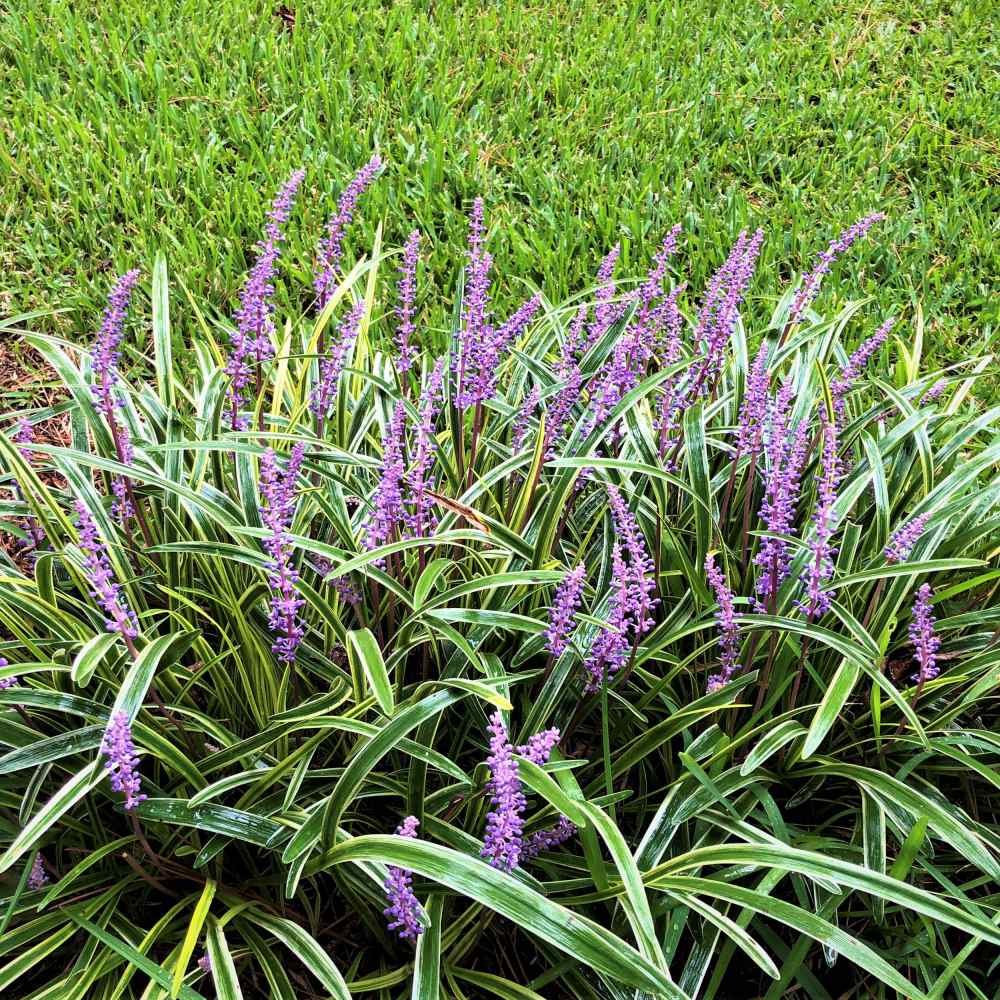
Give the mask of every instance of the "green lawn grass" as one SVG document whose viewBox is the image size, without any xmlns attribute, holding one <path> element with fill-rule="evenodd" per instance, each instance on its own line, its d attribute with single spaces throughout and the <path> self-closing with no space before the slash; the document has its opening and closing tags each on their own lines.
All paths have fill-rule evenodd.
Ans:
<svg viewBox="0 0 1000 1000">
<path fill-rule="evenodd" d="M 623 243 L 622 273 L 639 273 L 655 239 L 674 221 L 682 222 L 700 269 L 689 275 L 697 288 L 741 226 L 762 224 L 768 233 L 756 295 L 771 297 L 843 225 L 877 208 L 891 217 L 850 264 L 855 290 L 878 296 L 878 310 L 908 313 L 921 301 L 929 340 L 941 360 L 989 337 L 996 323 L 998 177 L 996 39 L 982 2 L 718 2 L 354 3 L 320 0 L 296 3 L 294 31 L 275 12 L 276 0 L 153 0 L 128 4 L 4 1 L 0 69 L 1 313 L 57 307 L 68 311 L 35 324 L 76 336 L 92 330 L 113 270 L 150 265 L 157 248 L 166 250 L 172 273 L 229 315 L 271 192 L 295 165 L 309 168 L 305 213 L 292 228 L 290 293 L 307 300 L 311 245 L 344 180 L 378 147 L 391 166 L 369 199 L 352 247 L 365 248 L 379 219 L 391 246 L 416 224 L 430 237 L 432 270 L 445 290 L 455 281 L 470 198 L 486 196 L 500 266 L 512 278 L 542 281 L 553 300 L 589 283 L 599 256 L 618 239 Z M 523 289 L 511 279 L 503 293 L 513 299 Z"/>
</svg>

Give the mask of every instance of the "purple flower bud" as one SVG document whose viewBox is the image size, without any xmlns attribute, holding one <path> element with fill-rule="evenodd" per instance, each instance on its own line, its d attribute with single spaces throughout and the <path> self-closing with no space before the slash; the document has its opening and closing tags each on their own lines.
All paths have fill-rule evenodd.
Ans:
<svg viewBox="0 0 1000 1000">
<path fill-rule="evenodd" d="M 36 891 L 41 889 L 48 885 L 50 880 L 46 872 L 41 852 L 38 852 L 35 856 L 34 861 L 28 879 L 28 886 L 29 890 Z"/>
<path fill-rule="evenodd" d="M 33 443 L 35 439 L 35 433 L 32 424 L 26 418 L 22 417 L 17 421 L 12 439 L 15 444 L 22 445 L 29 445 Z M 26 462 L 31 463 L 33 455 L 31 448 L 18 448 L 19 452 Z"/>
<path fill-rule="evenodd" d="M 490 755 L 487 760 L 490 771 L 490 777 L 487 788 L 491 798 L 492 807 L 487 816 L 487 826 L 482 855 L 494 867 L 508 872 L 517 867 L 520 858 L 523 824 L 522 814 L 527 804 L 521 786 L 517 763 L 500 713 L 495 711 L 490 720 Z"/>
<path fill-rule="evenodd" d="M 546 635 L 547 639 L 546 647 L 552 658 L 558 658 L 567 648 L 574 615 L 581 602 L 586 575 L 585 565 L 581 562 L 566 574 L 556 590 L 553 607 L 550 611 L 550 623 Z"/>
<path fill-rule="evenodd" d="M 411 469 L 406 479 L 412 498 L 413 511 L 405 517 L 407 528 L 412 537 L 422 537 L 436 526 L 433 511 L 433 501 L 429 493 L 432 483 L 430 473 L 435 457 L 434 426 L 441 398 L 445 363 L 439 358 L 428 378 L 419 405 L 419 421 L 416 431 L 416 441 Z"/>
<path fill-rule="evenodd" d="M 210 956 L 205 952 L 198 960 L 197 964 L 200 970 L 205 973 L 212 973 L 212 966 Z"/>
<path fill-rule="evenodd" d="M 230 337 L 231 349 L 225 370 L 230 380 L 228 398 L 231 410 L 231 426 L 235 429 L 243 425 L 240 410 L 246 402 L 244 394 L 254 372 L 254 364 L 259 365 L 273 357 L 274 324 L 272 320 L 275 270 L 284 236 L 283 225 L 288 220 L 297 191 L 305 176 L 305 170 L 297 170 L 277 194 L 268 213 L 264 239 L 257 244 L 255 258 L 241 291 L 240 304 L 235 314 L 236 326 Z"/>
<path fill-rule="evenodd" d="M 399 270 L 400 278 L 398 285 L 398 304 L 396 308 L 397 326 L 397 339 L 400 355 L 398 366 L 400 373 L 408 372 L 413 362 L 413 352 L 409 340 L 415 329 L 413 321 L 416 284 L 416 274 L 420 245 L 420 232 L 413 229 L 404 248 L 403 263 Z"/>
<path fill-rule="evenodd" d="M 922 684 L 937 677 L 940 671 L 936 664 L 936 654 L 940 645 L 940 640 L 936 635 L 934 629 L 935 619 L 931 612 L 931 603 L 932 591 L 929 585 L 925 583 L 919 588 L 913 608 L 913 615 L 909 630 L 910 641 L 914 648 L 914 656 L 918 664 L 919 669 L 912 679 Z"/>
<path fill-rule="evenodd" d="M 272 650 L 282 662 L 291 664 L 295 661 L 297 647 L 305 634 L 297 613 L 305 602 L 298 595 L 296 586 L 299 576 L 292 563 L 294 549 L 289 531 L 294 516 L 296 496 L 296 482 L 306 448 L 301 441 L 293 446 L 286 471 L 282 475 L 273 449 L 268 448 L 261 460 L 259 488 L 263 502 L 259 509 L 265 527 L 270 532 L 262 543 L 270 558 L 267 564 L 269 584 L 272 594 L 269 628 L 279 636 L 272 646 Z"/>
<path fill-rule="evenodd" d="M 834 568 L 833 557 L 837 551 L 830 545 L 835 529 L 835 514 L 834 509 L 837 498 L 837 487 L 841 472 L 837 449 L 836 424 L 828 418 L 825 407 L 821 407 L 820 419 L 823 436 L 823 448 L 821 458 L 821 473 L 817 488 L 817 505 L 813 517 L 814 530 L 809 542 L 810 557 L 806 572 L 806 600 L 800 604 L 810 621 L 822 616 L 829 610 L 833 594 L 823 589 L 823 583 L 832 576 Z"/>
<path fill-rule="evenodd" d="M 787 325 L 791 327 L 798 323 L 804 310 L 816 297 L 823 277 L 829 272 L 835 260 L 844 253 L 856 242 L 863 237 L 874 224 L 885 219 L 884 213 L 875 213 L 861 219 L 840 234 L 829 244 L 828 248 L 819 255 L 812 271 L 806 274 L 792 304 Z"/>
<path fill-rule="evenodd" d="M 381 479 L 373 499 L 373 512 L 367 529 L 366 546 L 370 549 L 389 543 L 398 529 L 402 525 L 404 512 L 402 490 L 404 471 L 403 449 L 405 429 L 405 406 L 400 401 L 396 406 L 389 427 L 384 447 Z"/>
<path fill-rule="evenodd" d="M 708 693 L 712 693 L 728 683 L 739 668 L 740 631 L 735 619 L 734 597 L 721 570 L 716 565 L 713 553 L 709 553 L 706 557 L 705 566 L 706 576 L 715 593 L 719 608 L 715 615 L 721 635 L 720 642 L 720 673 L 710 677 L 708 683 Z"/>
<path fill-rule="evenodd" d="M 927 391 L 921 400 L 921 405 L 936 401 L 943 393 L 947 386 L 947 381 L 944 377 L 936 381 Z"/>
<path fill-rule="evenodd" d="M 360 197 L 372 183 L 382 168 L 382 161 L 376 153 L 357 173 L 341 194 L 338 203 L 337 210 L 328 220 L 326 235 L 320 242 L 314 274 L 314 287 L 317 294 L 317 306 L 320 311 L 326 306 L 334 292 L 338 267 L 343 254 L 343 242 L 346 232 L 352 221 Z"/>
<path fill-rule="evenodd" d="M 77 500 L 74 505 L 76 513 L 80 547 L 84 555 L 85 567 L 88 581 L 92 589 L 91 594 L 98 602 L 108 617 L 105 622 L 108 631 L 118 631 L 128 643 L 138 636 L 138 623 L 135 613 L 128 607 L 119 585 L 115 580 L 106 552 L 106 546 L 99 536 L 96 525 L 85 505 Z"/>
<path fill-rule="evenodd" d="M 845 406 L 845 398 L 851 389 L 855 381 L 885 341 L 895 322 L 895 318 L 890 318 L 869 338 L 861 344 L 859 348 L 850 355 L 847 363 L 830 386 L 837 421 L 842 422 Z"/>
<path fill-rule="evenodd" d="M 547 763 L 552 751 L 558 743 L 561 735 L 559 728 L 554 727 L 529 737 L 528 743 L 517 747 L 517 753 L 538 766 L 542 766 Z"/>
<path fill-rule="evenodd" d="M 141 782 L 138 767 L 139 762 L 132 736 L 131 725 L 125 712 L 119 711 L 112 716 L 105 731 L 101 746 L 101 752 L 107 758 L 105 766 L 109 773 L 111 786 L 114 791 L 126 793 L 124 807 L 126 811 L 132 811 L 148 797 L 140 792 Z"/>
<path fill-rule="evenodd" d="M 390 905 L 383 912 L 389 921 L 388 926 L 389 931 L 399 929 L 399 938 L 414 940 L 422 933 L 423 928 L 420 918 L 420 906 L 412 889 L 412 875 L 409 870 L 390 865 L 384 887 Z M 407 816 L 396 830 L 398 836 L 415 838 L 418 821 L 414 816 Z"/>
<path fill-rule="evenodd" d="M 544 850 L 551 850 L 570 839 L 577 831 L 576 826 L 566 816 L 560 816 L 559 820 L 554 827 L 536 832 L 525 838 L 521 854 L 522 860 L 529 860 L 535 858 Z"/>
<path fill-rule="evenodd" d="M 0 690 L 5 690 L 18 685 L 18 676 L 8 677 L 0 678 Z M 5 657 L 0 657 L 0 668 L 6 667 L 9 665 L 9 661 Z"/>
<path fill-rule="evenodd" d="M 884 556 L 887 563 L 892 564 L 903 563 L 908 559 L 914 545 L 925 529 L 930 517 L 930 513 L 924 513 L 916 517 L 911 521 L 897 529 L 891 536 L 887 545 L 884 550 Z"/>
<path fill-rule="evenodd" d="M 331 345 L 326 356 L 320 359 L 319 380 L 313 391 L 310 402 L 310 407 L 314 415 L 319 419 L 325 419 L 329 414 L 339 387 L 339 379 L 348 355 L 356 340 L 365 311 L 365 301 L 361 299 L 354 303 L 349 313 L 338 328 L 336 341 Z"/>
</svg>

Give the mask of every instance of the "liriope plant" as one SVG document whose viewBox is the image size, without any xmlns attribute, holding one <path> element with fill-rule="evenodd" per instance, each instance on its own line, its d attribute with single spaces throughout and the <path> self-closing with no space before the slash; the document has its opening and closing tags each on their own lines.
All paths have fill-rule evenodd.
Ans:
<svg viewBox="0 0 1000 1000">
<path fill-rule="evenodd" d="M 302 172 L 278 193 L 231 325 L 170 284 L 166 259 L 117 280 L 97 335 L 80 345 L 29 332 L 30 316 L 6 322 L 46 359 L 66 391 L 60 403 L 12 415 L 1 443 L 7 545 L 0 588 L 0 989 L 12 997 L 634 997 L 829 996 L 986 997 L 997 949 L 999 606 L 997 600 L 999 411 L 978 408 L 974 385 L 992 359 L 964 358 L 940 372 L 920 370 L 922 325 L 873 316 L 857 301 L 828 318 L 815 311 L 832 265 L 879 222 L 873 215 L 841 235 L 785 293 L 754 271 L 763 233 L 742 233 L 704 291 L 684 285 L 683 231 L 669 228 L 644 277 L 619 279 L 616 247 L 574 301 L 553 304 L 541 288 L 509 316 L 496 315 L 491 292 L 496 273 L 482 200 L 474 204 L 449 332 L 424 329 L 419 230 L 396 252 L 376 243 L 352 265 L 344 236 L 382 165 L 374 158 L 345 189 L 317 250 L 314 284 L 301 315 L 277 315 L 273 304 L 286 230 L 305 201 Z M 63 444 L 35 432 L 48 419 L 65 421 Z"/>
</svg>

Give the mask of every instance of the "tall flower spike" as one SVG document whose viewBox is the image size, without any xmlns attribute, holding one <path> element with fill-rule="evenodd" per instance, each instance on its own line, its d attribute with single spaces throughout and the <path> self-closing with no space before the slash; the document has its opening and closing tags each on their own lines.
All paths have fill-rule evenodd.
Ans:
<svg viewBox="0 0 1000 1000">
<path fill-rule="evenodd" d="M 125 811 L 133 811 L 147 796 L 140 793 L 141 781 L 138 769 L 139 761 L 133 741 L 131 726 L 127 715 L 123 710 L 113 714 L 105 731 L 101 746 L 101 752 L 106 758 L 106 768 L 109 774 L 112 789 L 117 792 L 124 792 L 126 797 L 124 805 Z"/>
<path fill-rule="evenodd" d="M 522 816 L 526 803 L 519 776 L 518 765 L 501 716 L 497 710 L 491 717 L 489 726 L 490 740 L 490 755 L 487 760 L 490 771 L 490 778 L 487 786 L 492 807 L 487 816 L 487 824 L 482 855 L 493 867 L 509 872 L 518 866 L 522 842 L 523 820 Z"/>
<path fill-rule="evenodd" d="M 365 301 L 361 299 L 354 303 L 348 315 L 339 325 L 336 340 L 330 347 L 326 356 L 320 359 L 319 378 L 310 398 L 310 407 L 316 419 L 323 420 L 328 416 L 338 391 L 340 377 L 348 355 L 356 340 L 365 311 Z"/>
<path fill-rule="evenodd" d="M 529 422 L 531 417 L 538 405 L 540 398 L 540 390 L 537 386 L 533 386 L 524 399 L 515 419 L 512 436 L 512 448 L 515 452 L 519 451 L 524 442 L 527 435 Z"/>
<path fill-rule="evenodd" d="M 297 648 L 305 634 L 297 613 L 305 602 L 298 595 L 296 586 L 299 576 L 292 563 L 293 547 L 289 531 L 294 514 L 296 495 L 296 482 L 304 454 L 304 443 L 298 442 L 293 448 L 286 471 L 282 475 L 273 449 L 268 449 L 262 458 L 260 469 L 260 490 L 263 501 L 260 510 L 263 523 L 269 533 L 262 542 L 269 556 L 267 564 L 269 585 L 272 593 L 269 627 L 278 637 L 272 645 L 272 650 L 282 662 L 291 664 L 295 661 Z"/>
<path fill-rule="evenodd" d="M 937 400 L 943 393 L 947 386 L 947 380 L 943 378 L 939 379 L 929 388 L 920 401 L 921 405 L 927 404 Z"/>
<path fill-rule="evenodd" d="M 570 839 L 577 831 L 576 826 L 566 816 L 560 816 L 559 820 L 554 827 L 538 831 L 525 838 L 521 854 L 522 860 L 529 860 L 535 858 L 544 850 L 551 850 Z"/>
<path fill-rule="evenodd" d="M 77 517 L 76 522 L 79 532 L 79 544 L 84 556 L 86 574 L 92 595 L 98 602 L 107 616 L 105 624 L 108 631 L 118 631 L 129 645 L 138 636 L 138 622 L 135 614 L 128 606 L 114 575 L 106 553 L 106 546 L 99 536 L 96 525 L 85 505 L 77 500 L 74 505 Z"/>
<path fill-rule="evenodd" d="M 438 359 L 427 381 L 419 405 L 419 421 L 416 432 L 416 440 L 411 469 L 406 478 L 412 499 L 413 512 L 406 515 L 407 530 L 414 537 L 422 537 L 434 527 L 433 503 L 429 491 L 432 485 L 431 470 L 435 456 L 434 426 L 441 398 L 444 373 L 444 360 Z"/>
<path fill-rule="evenodd" d="M 109 295 L 101 326 L 96 338 L 91 356 L 94 379 L 92 390 L 95 399 L 106 415 L 121 405 L 114 392 L 120 378 L 118 367 L 121 356 L 121 347 L 124 336 L 124 325 L 133 291 L 138 281 L 140 273 L 138 269 L 133 269 L 119 277 Z"/>
<path fill-rule="evenodd" d="M 489 294 L 492 257 L 485 249 L 484 203 L 482 197 L 476 197 L 470 214 L 465 287 L 462 320 L 456 354 L 453 356 L 454 396 L 456 408 L 463 410 L 478 402 L 477 381 L 481 374 L 484 356 L 491 349 L 494 332 L 490 318 Z"/>
<path fill-rule="evenodd" d="M 382 168 L 382 161 L 376 153 L 358 172 L 340 195 L 336 211 L 329 219 L 325 236 L 319 244 L 314 275 L 314 286 L 317 296 L 317 308 L 321 311 L 328 303 L 334 292 L 338 267 L 343 255 L 343 242 L 347 230 L 353 220 L 359 199 L 372 183 Z"/>
<path fill-rule="evenodd" d="M 788 320 L 788 327 L 794 326 L 801 318 L 803 312 L 817 295 L 823 278 L 830 270 L 835 260 L 849 249 L 855 242 L 864 237 L 874 224 L 885 219 L 884 213 L 873 213 L 859 220 L 832 240 L 827 249 L 819 254 L 813 269 L 805 275 L 793 301 Z"/>
<path fill-rule="evenodd" d="M 895 323 L 895 318 L 890 318 L 869 338 L 860 345 L 850 356 L 847 363 L 830 386 L 837 423 L 842 421 L 845 408 L 845 398 L 855 381 L 884 342 Z"/>
<path fill-rule="evenodd" d="M 387 869 L 388 874 L 384 884 L 384 889 L 390 905 L 382 911 L 388 920 L 388 930 L 397 930 L 401 939 L 415 940 L 423 930 L 420 915 L 420 906 L 412 889 L 412 873 L 406 869 L 390 865 Z M 407 816 L 397 829 L 396 835 L 415 839 L 418 822 L 415 816 Z"/>
<path fill-rule="evenodd" d="M 652 627 L 652 611 L 658 602 L 653 596 L 656 586 L 652 575 L 654 568 L 653 562 L 648 553 L 635 516 L 625 503 L 617 487 L 608 485 L 608 495 L 617 537 L 623 540 L 629 556 L 629 598 L 628 611 L 638 639 Z"/>
<path fill-rule="evenodd" d="M 931 603 L 932 591 L 929 585 L 925 583 L 919 588 L 913 608 L 913 615 L 909 630 L 910 639 L 914 649 L 914 655 L 919 669 L 912 679 L 922 684 L 937 677 L 940 671 L 936 664 L 936 655 L 941 643 L 934 630 L 935 619 L 931 611 Z"/>
<path fill-rule="evenodd" d="M 416 271 L 419 258 L 420 234 L 418 230 L 412 230 L 404 248 L 402 264 L 399 269 L 400 277 L 398 284 L 398 303 L 395 310 L 397 321 L 396 333 L 399 352 L 398 366 L 400 373 L 407 373 L 413 365 L 413 352 L 410 340 L 415 328 L 413 321 L 416 286 Z"/>
<path fill-rule="evenodd" d="M 549 653 L 554 659 L 559 657 L 567 648 L 574 615 L 581 602 L 586 571 L 582 561 L 565 575 L 555 593 L 553 606 L 550 610 L 550 623 L 546 633 L 546 647 Z"/>
<path fill-rule="evenodd" d="M 583 348 L 583 354 L 605 335 L 607 331 L 621 316 L 624 310 L 624 304 L 615 304 L 616 286 L 613 274 L 620 254 L 620 244 L 616 244 L 602 261 L 597 273 L 597 290 L 595 296 L 594 318 L 587 328 L 587 338 Z"/>
<path fill-rule="evenodd" d="M 45 869 L 44 863 L 41 852 L 37 852 L 28 879 L 28 886 L 29 890 L 36 891 L 45 887 L 50 881 Z"/>
<path fill-rule="evenodd" d="M 629 651 L 628 633 L 630 621 L 630 584 L 629 569 L 624 560 L 620 543 L 617 539 L 613 542 L 612 558 L 611 595 L 606 620 L 608 624 L 602 627 L 592 644 L 590 652 L 584 664 L 586 678 L 584 689 L 585 693 L 597 693 L 606 680 L 616 673 L 625 662 Z"/>
<path fill-rule="evenodd" d="M 366 546 L 371 549 L 390 542 L 394 534 L 402 525 L 404 512 L 402 490 L 404 471 L 403 449 L 405 429 L 405 407 L 401 401 L 396 404 L 384 446 L 381 479 L 373 499 L 373 512 L 367 529 Z"/>
<path fill-rule="evenodd" d="M 725 576 L 715 563 L 714 555 L 710 553 L 706 556 L 705 569 L 707 578 L 714 591 L 719 608 L 715 615 L 721 635 L 720 642 L 720 672 L 708 678 L 707 693 L 717 691 L 728 683 L 739 668 L 740 631 L 735 619 L 734 596 L 726 581 Z"/>
<path fill-rule="evenodd" d="M 792 534 L 799 496 L 800 478 L 809 444 L 808 420 L 803 420 L 793 429 L 790 425 L 791 386 L 787 384 L 780 388 L 771 407 L 766 450 L 767 460 L 765 491 L 759 515 L 768 533 Z M 776 597 L 781 584 L 787 576 L 790 568 L 789 544 L 779 537 L 765 537 L 753 561 L 759 568 L 756 586 L 755 608 L 759 612 L 765 612 Z"/>
<path fill-rule="evenodd" d="M 767 411 L 767 393 L 769 380 L 768 361 L 768 347 L 765 341 L 760 347 L 746 381 L 746 388 L 739 413 L 737 433 L 737 452 L 742 455 L 759 454 L 762 446 L 764 425 Z"/>
<path fill-rule="evenodd" d="M 538 766 L 542 766 L 547 763 L 552 751 L 558 743 L 561 735 L 559 728 L 553 727 L 530 737 L 527 743 L 517 747 L 517 753 Z"/>
<path fill-rule="evenodd" d="M 19 446 L 18 450 L 22 458 L 30 465 L 33 460 L 33 449 L 23 446 L 32 444 L 36 438 L 33 426 L 27 419 L 22 417 L 16 423 L 12 437 L 12 441 Z M 25 547 L 27 556 L 32 559 L 45 541 L 45 533 L 37 519 L 31 513 L 19 519 L 18 523 L 28 536 L 30 541 Z"/>
<path fill-rule="evenodd" d="M 225 370 L 230 380 L 228 392 L 231 426 L 235 429 L 244 425 L 240 412 L 246 402 L 245 393 L 254 373 L 254 364 L 259 365 L 272 358 L 274 274 L 284 236 L 283 226 L 289 218 L 296 194 L 305 176 L 304 170 L 297 170 L 277 194 L 268 213 L 264 239 L 257 244 L 255 257 L 240 294 L 240 304 L 235 314 L 236 327 L 231 336 L 231 349 Z"/>
<path fill-rule="evenodd" d="M 906 562 L 916 542 L 925 529 L 930 517 L 930 513 L 924 513 L 916 517 L 911 521 L 897 529 L 892 535 L 884 550 L 884 556 L 888 564 L 896 564 Z"/>
<path fill-rule="evenodd" d="M 830 545 L 835 529 L 835 514 L 834 509 L 837 497 L 837 487 L 840 477 L 836 424 L 829 418 L 824 405 L 821 409 L 820 418 L 823 437 L 823 445 L 821 457 L 821 472 L 817 488 L 817 505 L 813 517 L 814 530 L 809 542 L 810 557 L 806 572 L 806 596 L 801 605 L 810 621 L 822 616 L 830 609 L 832 594 L 824 588 L 824 584 L 833 574 L 835 549 Z"/>
<path fill-rule="evenodd" d="M 33 443 L 35 439 L 34 429 L 31 423 L 26 418 L 22 417 L 16 422 L 12 439 L 15 444 L 20 445 L 29 445 Z M 33 454 L 32 449 L 25 447 L 19 447 L 18 451 L 23 459 L 30 464 L 32 460 Z"/>
</svg>

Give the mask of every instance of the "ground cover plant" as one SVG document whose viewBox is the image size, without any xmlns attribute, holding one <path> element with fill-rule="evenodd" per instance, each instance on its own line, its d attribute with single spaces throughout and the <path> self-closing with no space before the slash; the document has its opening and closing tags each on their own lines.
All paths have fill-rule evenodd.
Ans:
<svg viewBox="0 0 1000 1000">
<path fill-rule="evenodd" d="M 987 998 L 996 974 L 1000 861 L 997 798 L 999 409 L 981 410 L 971 394 L 989 359 L 966 355 L 943 367 L 924 364 L 920 329 L 843 290 L 888 223 L 871 210 L 842 232 L 819 235 L 808 271 L 786 284 L 760 264 L 771 233 L 742 231 L 691 281 L 686 229 L 668 223 L 642 272 L 626 273 L 611 246 L 588 283 L 562 299 L 531 286 L 510 311 L 496 305 L 521 284 L 500 253 L 488 197 L 472 200 L 447 350 L 427 350 L 423 321 L 433 310 L 419 225 L 398 245 L 349 249 L 373 191 L 392 180 L 374 155 L 328 206 L 311 200 L 308 172 L 296 169 L 274 195 L 230 320 L 217 320 L 171 280 L 166 256 L 108 279 L 108 304 L 86 345 L 31 330 L 31 316 L 7 322 L 58 374 L 67 401 L 14 414 L 0 439 L 8 549 L 0 582 L 0 874 L 0 988 L 15 997 L 584 997 L 879 996 Z M 315 247 L 309 293 L 278 294 L 300 278 L 282 257 L 292 232 L 307 230 Z M 180 355 L 171 328 L 183 314 L 193 332 Z M 55 419 L 67 423 L 65 442 L 37 433 Z M 768 313 L 746 307 L 749 292 L 777 303 Z M 826 312 L 835 285 L 846 306 Z M 274 308 L 303 297 L 304 311 Z"/>
<path fill-rule="evenodd" d="M 976 0 L 796 0 L 792 2 L 621 0 L 523 4 L 218 0 L 207 19 L 202 2 L 168 0 L 122 5 L 6 0 L 0 20 L 0 269 L 0 315 L 43 308 L 35 328 L 74 336 L 102 309 L 108 277 L 166 251 L 173 275 L 222 316 L 238 289 L 271 191 L 303 161 L 316 165 L 308 183 L 335 197 L 339 180 L 377 148 L 400 170 L 398 180 L 373 192 L 366 244 L 383 218 L 387 243 L 399 246 L 415 223 L 421 227 L 430 277 L 451 301 L 469 201 L 489 191 L 501 247 L 513 273 L 537 283 L 559 302 L 591 281 L 594 261 L 620 240 L 624 273 L 640 274 L 668 219 L 685 222 L 692 280 L 700 286 L 710 275 L 716 251 L 744 227 L 780 232 L 762 247 L 761 266 L 786 281 L 805 267 L 818 230 L 844 228 L 877 203 L 888 215 L 883 236 L 853 271 L 852 293 L 875 294 L 884 311 L 908 314 L 921 304 L 934 363 L 944 363 L 956 348 L 979 355 L 997 325 L 998 93 L 996 23 Z M 312 237 L 293 230 L 286 252 L 301 280 L 278 290 L 305 307 Z M 505 308 L 516 306 L 521 286 L 499 288 Z M 189 337 L 189 316 L 179 312 L 174 329 Z M 447 325 L 445 313 L 427 317 L 434 331 Z"/>
</svg>

